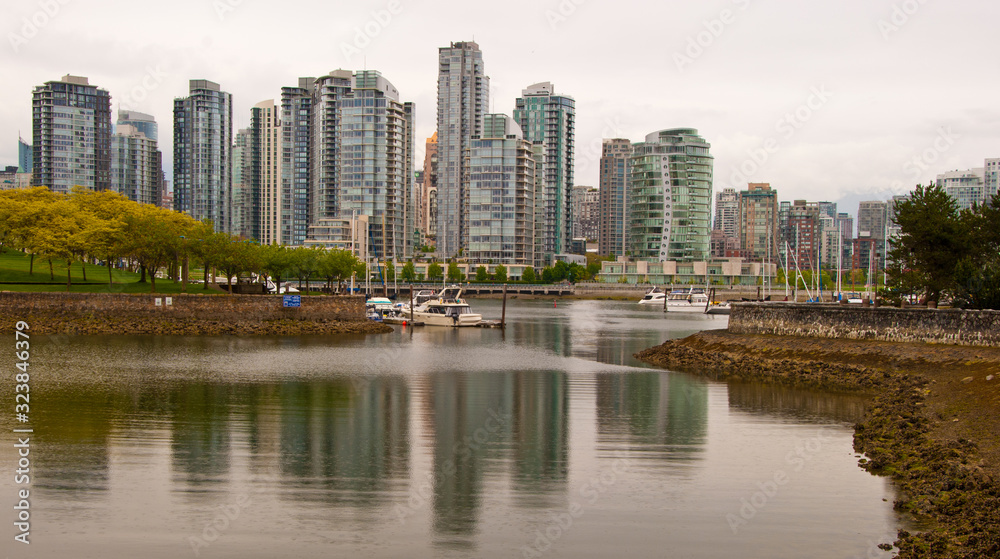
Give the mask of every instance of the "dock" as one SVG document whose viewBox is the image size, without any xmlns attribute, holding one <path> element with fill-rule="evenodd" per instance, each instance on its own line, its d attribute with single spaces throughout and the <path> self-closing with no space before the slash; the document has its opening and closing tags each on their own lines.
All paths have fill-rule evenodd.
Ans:
<svg viewBox="0 0 1000 559">
<path fill-rule="evenodd" d="M 388 324 L 410 326 L 423 326 L 426 324 L 421 321 L 411 321 L 407 318 L 394 317 L 385 318 L 382 322 Z"/>
</svg>

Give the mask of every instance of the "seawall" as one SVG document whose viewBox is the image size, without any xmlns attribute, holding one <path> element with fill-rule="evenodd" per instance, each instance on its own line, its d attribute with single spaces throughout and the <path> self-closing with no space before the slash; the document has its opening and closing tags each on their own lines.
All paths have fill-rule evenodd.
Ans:
<svg viewBox="0 0 1000 559">
<path fill-rule="evenodd" d="M 854 305 L 769 303 L 737 303 L 733 305 L 729 321 L 729 332 L 736 334 L 763 334 L 843 339 L 874 340 L 897 342 L 919 342 L 988 347 L 1000 347 L 1000 311 L 969 311 L 965 310 L 905 309 L 886 307 L 865 307 Z"/>
<path fill-rule="evenodd" d="M 0 319 L 7 329 L 19 321 L 28 322 L 32 333 L 97 334 L 218 334 L 263 335 L 385 332 L 392 328 L 365 320 L 364 298 L 356 296 L 302 296 L 300 307 L 284 307 L 282 296 L 224 295 L 87 294 L 83 293 L 28 293 L 0 292 Z"/>
</svg>

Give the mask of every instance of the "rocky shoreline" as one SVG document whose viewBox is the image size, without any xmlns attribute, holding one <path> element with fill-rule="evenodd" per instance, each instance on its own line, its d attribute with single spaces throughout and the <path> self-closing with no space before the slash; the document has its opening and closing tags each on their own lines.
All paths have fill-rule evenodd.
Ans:
<svg viewBox="0 0 1000 559">
<path fill-rule="evenodd" d="M 173 317 L 150 320 L 142 317 L 94 318 L 83 317 L 67 318 L 46 316 L 36 320 L 30 315 L 22 319 L 30 324 L 32 334 L 101 335 L 224 335 L 247 336 L 281 336 L 347 334 L 378 334 L 392 332 L 392 326 L 367 320 L 357 321 L 327 320 L 303 320 L 289 319 L 226 321 Z"/>
<path fill-rule="evenodd" d="M 890 476 L 896 484 L 899 495 L 894 508 L 917 519 L 926 530 L 917 534 L 901 530 L 895 543 L 901 558 L 979 558 L 1000 556 L 1000 378 L 1000 348 L 979 348 L 926 344 L 734 334 L 724 331 L 706 331 L 681 340 L 673 340 L 635 355 L 643 361 L 674 370 L 704 374 L 717 379 L 736 379 L 780 383 L 806 387 L 859 391 L 872 397 L 866 417 L 855 426 L 854 447 L 864 456 L 859 465 L 874 474 Z"/>
</svg>

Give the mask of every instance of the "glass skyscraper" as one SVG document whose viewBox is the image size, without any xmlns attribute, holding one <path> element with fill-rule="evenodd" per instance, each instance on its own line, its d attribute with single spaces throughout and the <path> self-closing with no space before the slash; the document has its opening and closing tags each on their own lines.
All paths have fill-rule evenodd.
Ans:
<svg viewBox="0 0 1000 559">
<path fill-rule="evenodd" d="M 197 220 L 210 219 L 216 231 L 231 232 L 232 195 L 232 172 L 231 161 L 232 139 L 232 95 L 222 91 L 219 84 L 206 80 L 190 80 L 190 96 L 174 99 L 174 209 L 188 214 Z"/>
<path fill-rule="evenodd" d="M 468 172 L 464 158 L 472 136 L 482 134 L 483 118 L 486 112 L 489 98 L 489 78 L 485 75 L 482 53 L 475 42 L 458 42 L 439 49 L 439 65 L 437 119 L 438 149 L 437 230 L 437 254 L 444 258 L 456 256 L 468 241 L 467 224 L 468 195 L 465 185 L 465 177 Z"/>
<path fill-rule="evenodd" d="M 130 125 L 143 134 L 148 139 L 158 142 L 158 126 L 153 116 L 151 115 L 130 110 L 119 110 L 118 114 L 117 125 Z"/>
<path fill-rule="evenodd" d="M 111 188 L 111 139 L 112 133 L 110 96 L 107 91 L 90 85 L 87 78 L 67 75 L 59 81 L 51 81 L 34 89 L 32 102 L 33 126 L 32 185 L 46 186 L 56 192 L 67 193 L 76 185 L 93 190 L 105 190 Z"/>
<path fill-rule="evenodd" d="M 284 217 L 281 228 L 281 244 L 297 246 L 302 245 L 306 237 L 309 221 L 309 201 L 310 153 L 312 129 L 311 113 L 312 109 L 312 90 L 315 79 L 310 77 L 300 78 L 297 87 L 282 87 L 281 128 L 281 182 L 281 206 Z"/>
<path fill-rule="evenodd" d="M 709 151 L 711 145 L 698 135 L 697 129 L 680 128 L 657 131 L 646 136 L 645 142 L 634 144 L 632 156 L 632 173 L 629 205 L 630 211 L 629 247 L 635 259 L 650 261 L 706 261 L 710 254 L 710 215 L 714 160 Z"/>
<path fill-rule="evenodd" d="M 19 137 L 18 144 L 18 164 L 20 173 L 33 173 L 33 163 L 32 146 Z"/>
<path fill-rule="evenodd" d="M 158 205 L 162 194 L 162 169 L 161 154 L 157 147 L 157 142 L 147 137 L 142 131 L 131 125 L 119 124 L 112 140 L 111 161 L 112 189 L 133 201 L 145 204 Z"/>
<path fill-rule="evenodd" d="M 252 209 L 249 213 L 252 231 L 252 238 L 264 244 L 279 244 L 286 215 L 282 207 L 282 183 L 281 170 L 282 144 L 281 140 L 282 128 L 279 116 L 279 108 L 272 99 L 258 103 L 251 110 L 251 121 L 250 134 L 252 175 L 250 179 L 250 199 L 247 201 Z"/>
<path fill-rule="evenodd" d="M 347 219 L 359 214 L 369 216 L 370 248 L 375 258 L 403 258 L 410 254 L 412 226 L 406 222 L 412 217 L 412 158 L 408 151 L 412 146 L 412 105 L 400 103 L 398 90 L 377 71 L 362 71 L 355 74 L 352 90 L 341 97 L 338 102 L 341 135 L 340 144 L 339 216 Z"/>
<path fill-rule="evenodd" d="M 317 78 L 314 83 L 312 106 L 312 150 L 309 195 L 309 224 L 315 224 L 321 219 L 335 218 L 339 217 L 338 183 L 340 174 L 339 163 L 341 135 L 340 113 L 338 107 L 338 100 L 351 91 L 353 76 L 352 72 L 345 70 L 336 70 L 327 75 Z"/>
<path fill-rule="evenodd" d="M 611 256 L 623 256 L 627 251 L 627 242 L 629 227 L 628 196 L 631 185 L 631 167 L 632 143 L 626 139 L 604 139 L 600 164 L 600 182 L 599 186 L 600 198 L 599 254 Z"/>
<path fill-rule="evenodd" d="M 536 235 L 540 237 L 542 256 L 547 264 L 552 264 L 552 254 L 568 253 L 572 238 L 572 189 L 574 182 L 575 102 L 572 97 L 555 94 L 553 85 L 547 81 L 529 86 L 516 101 L 514 119 L 519 125 L 526 141 L 543 144 L 544 161 L 540 171 L 543 175 L 543 190 L 537 194 L 540 220 L 536 225 Z"/>
<path fill-rule="evenodd" d="M 535 265 L 537 258 L 535 252 L 536 166 L 531 143 L 524 140 L 520 128 L 511 118 L 501 114 L 485 115 L 483 136 L 472 136 L 468 153 L 468 221 L 469 235 L 467 257 L 472 264 Z"/>
</svg>

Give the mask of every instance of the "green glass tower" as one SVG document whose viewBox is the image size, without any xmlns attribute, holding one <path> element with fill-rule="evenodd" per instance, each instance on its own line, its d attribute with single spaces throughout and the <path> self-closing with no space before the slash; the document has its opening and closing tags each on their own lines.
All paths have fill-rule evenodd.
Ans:
<svg viewBox="0 0 1000 559">
<path fill-rule="evenodd" d="M 701 137 L 695 129 L 681 128 L 663 130 L 649 134 L 644 142 L 633 144 L 631 186 L 629 200 L 629 248 L 634 258 L 647 261 L 705 261 L 710 256 L 710 215 L 714 159 L 710 153 L 710 144 Z"/>
<path fill-rule="evenodd" d="M 529 86 L 516 101 L 514 119 L 523 131 L 525 141 L 542 144 L 544 160 L 540 171 L 542 175 L 542 189 L 537 196 L 539 207 L 536 234 L 539 238 L 542 259 L 549 265 L 552 261 L 551 255 L 569 253 L 572 239 L 572 189 L 574 182 L 575 102 L 572 97 L 555 94 L 553 85 L 547 81 Z"/>
</svg>

